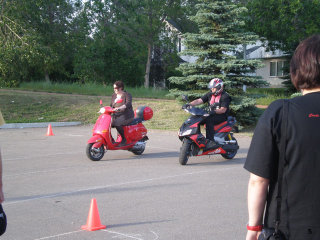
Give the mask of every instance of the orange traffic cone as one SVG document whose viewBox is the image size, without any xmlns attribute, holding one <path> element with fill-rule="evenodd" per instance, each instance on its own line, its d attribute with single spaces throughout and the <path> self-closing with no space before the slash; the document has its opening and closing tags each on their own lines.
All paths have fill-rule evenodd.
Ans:
<svg viewBox="0 0 320 240">
<path fill-rule="evenodd" d="M 87 220 L 87 224 L 80 227 L 84 230 L 91 231 L 99 230 L 107 227 L 105 225 L 101 225 L 99 214 L 97 206 L 96 200 L 94 197 L 91 201 L 91 204 Z"/>
<path fill-rule="evenodd" d="M 46 136 L 54 136 L 53 132 L 52 131 L 52 127 L 50 123 L 48 126 L 48 128 Z"/>
</svg>

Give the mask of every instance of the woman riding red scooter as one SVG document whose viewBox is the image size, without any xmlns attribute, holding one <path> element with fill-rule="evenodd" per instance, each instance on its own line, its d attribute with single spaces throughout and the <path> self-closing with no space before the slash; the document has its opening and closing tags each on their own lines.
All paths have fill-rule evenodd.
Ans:
<svg viewBox="0 0 320 240">
<path fill-rule="evenodd" d="M 144 106 L 138 107 L 134 114 L 131 103 L 132 99 L 131 95 L 123 90 L 124 87 L 122 82 L 118 81 L 114 85 L 115 94 L 112 95 L 111 106 L 102 107 L 99 112 L 101 113 L 93 129 L 93 136 L 88 141 L 86 152 L 88 158 L 94 161 L 98 161 L 102 159 L 106 150 L 127 150 L 132 152 L 137 155 L 144 153 L 146 142 L 148 139 L 147 134 L 147 130 L 142 123 L 143 121 L 151 119 L 153 115 L 153 112 L 151 108 Z M 116 127 L 119 133 L 115 141 L 110 131 L 112 126 Z M 102 102 L 100 102 L 101 106 Z"/>
<path fill-rule="evenodd" d="M 111 99 L 111 103 L 110 105 L 115 111 L 112 116 L 112 127 L 115 127 L 119 133 L 122 139 L 121 144 L 120 142 L 119 146 L 123 146 L 126 145 L 126 139 L 124 135 L 124 131 L 123 126 L 124 126 L 131 122 L 134 118 L 134 114 L 132 104 L 132 95 L 124 90 L 124 85 L 122 81 L 116 81 L 113 86 L 114 92 Z"/>
</svg>

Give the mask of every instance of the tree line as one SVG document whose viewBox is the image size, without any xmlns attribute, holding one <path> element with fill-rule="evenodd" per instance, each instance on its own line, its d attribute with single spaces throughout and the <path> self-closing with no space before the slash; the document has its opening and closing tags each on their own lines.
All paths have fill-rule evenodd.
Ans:
<svg viewBox="0 0 320 240">
<path fill-rule="evenodd" d="M 161 53 L 162 69 L 166 80 L 171 76 L 181 76 L 182 65 L 176 70 L 181 62 L 176 49 L 176 37 L 165 35 L 165 20 L 174 20 L 180 27 L 182 33 L 204 34 L 199 30 L 199 25 L 194 18 L 198 12 L 208 4 L 235 4 L 243 14 L 242 18 L 246 24 L 240 28 L 254 33 L 264 40 L 268 40 L 268 46 L 272 49 L 277 48 L 292 54 L 299 41 L 314 33 L 320 32 L 320 20 L 318 16 L 320 5 L 319 1 L 305 0 L 284 1 L 272 0 L 173 0 L 54 0 L 48 1 L 40 0 L 0 0 L 0 86 L 17 86 L 20 82 L 42 80 L 86 83 L 91 82 L 102 84 L 108 84 L 120 79 L 130 86 L 142 86 L 149 87 L 156 77 L 150 73 L 156 63 L 152 62 L 152 55 L 158 49 L 162 49 Z M 243 12 L 243 6 L 248 10 Z M 213 24 L 219 25 L 219 21 Z"/>
<path fill-rule="evenodd" d="M 154 46 L 162 45 L 174 49 L 172 38 L 164 35 L 160 37 L 160 33 L 164 31 L 165 19 L 174 19 L 188 30 L 193 28 L 188 19 L 195 1 L 189 0 L 164 0 L 160 1 L 150 0 L 54 0 L 47 1 L 38 0 L 0 0 L 0 86 L 17 86 L 20 82 L 41 80 L 52 81 L 77 82 L 81 83 L 92 82 L 103 84 L 110 84 L 117 80 L 122 80 L 130 86 L 139 86 L 144 84 L 147 88 L 150 83 L 149 76 L 151 65 L 151 56 Z M 177 66 L 178 60 L 174 56 L 176 52 L 170 52 L 165 57 L 172 65 L 171 70 Z"/>
</svg>

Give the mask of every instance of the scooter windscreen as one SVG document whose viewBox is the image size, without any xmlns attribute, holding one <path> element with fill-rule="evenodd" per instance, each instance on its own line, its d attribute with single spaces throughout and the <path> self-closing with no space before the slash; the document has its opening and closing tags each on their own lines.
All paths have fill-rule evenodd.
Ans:
<svg viewBox="0 0 320 240">
<path fill-rule="evenodd" d="M 184 110 L 193 115 L 202 116 L 210 115 L 206 112 L 206 111 L 200 108 L 192 107 L 190 108 L 184 109 Z"/>
</svg>

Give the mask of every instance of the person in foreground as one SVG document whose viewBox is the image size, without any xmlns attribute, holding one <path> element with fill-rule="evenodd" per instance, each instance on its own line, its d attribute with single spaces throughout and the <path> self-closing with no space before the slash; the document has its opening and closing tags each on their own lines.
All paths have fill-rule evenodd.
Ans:
<svg viewBox="0 0 320 240">
<path fill-rule="evenodd" d="M 3 235 L 6 230 L 7 222 L 6 214 L 5 213 L 3 209 L 2 204 L 3 203 L 5 199 L 4 198 L 3 188 L 2 177 L 2 164 L 1 147 L 0 149 L 0 236 Z M 5 123 L 3 118 L 2 115 L 1 110 L 0 113 L 0 126 L 4 124 Z"/>
<path fill-rule="evenodd" d="M 278 175 L 279 151 L 282 134 L 281 123 L 286 120 L 286 132 L 284 158 L 285 162 L 281 182 L 281 205 L 279 229 L 283 234 L 285 239 L 298 240 L 320 239 L 320 149 L 319 145 L 320 125 L 320 35 L 314 35 L 301 42 L 295 51 L 290 63 L 291 80 L 296 89 L 302 92 L 301 96 L 288 100 L 287 116 L 282 116 L 283 100 L 277 100 L 272 103 L 260 118 L 256 127 L 244 167 L 251 173 L 248 186 L 248 206 L 249 218 L 247 226 L 248 230 L 246 240 L 258 239 L 263 223 L 263 228 L 274 228 L 276 216 Z"/>
<path fill-rule="evenodd" d="M 2 162 L 1 151 L 1 147 L 0 150 L 0 206 L 4 200 L 3 188 L 2 179 Z M 4 124 L 5 124 L 5 122 L 2 115 L 1 110 L 0 113 L 0 126 Z"/>
<path fill-rule="evenodd" d="M 229 112 L 229 106 L 231 101 L 231 97 L 224 91 L 223 86 L 223 81 L 218 78 L 214 78 L 209 82 L 208 87 L 210 91 L 200 98 L 196 99 L 187 105 L 194 106 L 199 105 L 204 103 L 208 103 L 210 108 L 210 116 L 205 119 L 206 129 L 206 138 L 209 140 L 214 142 L 214 126 L 227 120 Z"/>
<path fill-rule="evenodd" d="M 134 113 L 132 105 L 132 95 L 124 90 L 124 85 L 122 81 L 116 81 L 113 86 L 114 90 L 114 94 L 112 95 L 111 102 L 110 106 L 114 108 L 117 112 L 113 114 L 112 125 L 112 127 L 115 127 L 121 136 L 122 140 L 119 146 L 123 146 L 126 145 L 126 140 L 124 135 L 124 131 L 123 127 L 133 121 L 134 117 Z"/>
<path fill-rule="evenodd" d="M 3 187 L 2 180 L 2 161 L 1 152 L 1 148 L 0 151 L 0 208 L 2 203 L 3 203 L 4 199 Z"/>
</svg>

